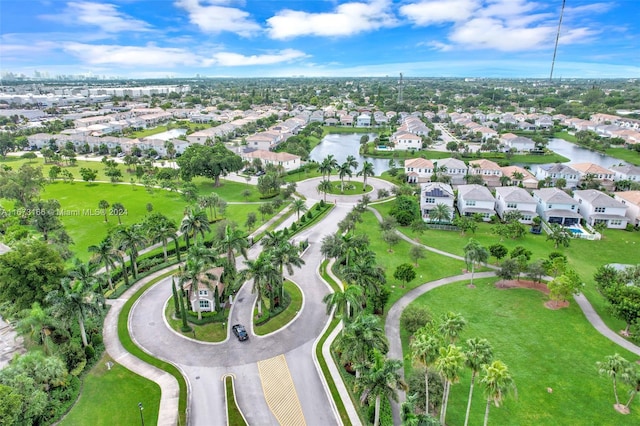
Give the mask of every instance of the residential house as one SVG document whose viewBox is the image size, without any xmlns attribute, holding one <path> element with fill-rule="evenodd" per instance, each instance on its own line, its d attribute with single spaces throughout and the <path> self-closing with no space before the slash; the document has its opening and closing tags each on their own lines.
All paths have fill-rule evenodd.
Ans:
<svg viewBox="0 0 640 426">
<path fill-rule="evenodd" d="M 259 150 L 270 150 L 276 147 L 283 139 L 283 135 L 275 131 L 268 131 L 266 132 L 261 132 L 247 137 L 246 140 L 247 147 Z"/>
<path fill-rule="evenodd" d="M 533 191 L 533 196 L 537 204 L 536 211 L 543 220 L 551 224 L 557 224 L 565 226 L 570 226 L 578 224 L 581 218 L 580 214 L 577 212 L 578 208 L 578 202 L 562 190 L 557 188 L 543 188 Z"/>
<path fill-rule="evenodd" d="M 627 206 L 604 193 L 594 189 L 589 189 L 585 190 L 578 190 L 574 191 L 573 198 L 578 201 L 579 207 L 578 211 L 589 225 L 593 226 L 598 223 L 602 223 L 606 224 L 607 228 L 622 229 L 626 227 L 628 220 L 626 216 Z"/>
<path fill-rule="evenodd" d="M 510 183 L 511 185 L 520 186 L 527 189 L 536 189 L 538 186 L 538 181 L 534 175 L 529 171 L 519 166 L 507 166 L 501 168 L 503 172 L 503 176 L 509 177 L 511 181 Z"/>
<path fill-rule="evenodd" d="M 627 181 L 636 182 L 640 183 L 640 167 L 633 165 L 618 165 L 610 167 L 610 169 L 614 174 L 614 181 Z"/>
<path fill-rule="evenodd" d="M 243 152 L 240 155 L 243 161 L 251 162 L 257 158 L 261 160 L 263 166 L 271 165 L 278 166 L 282 166 L 287 171 L 298 169 L 301 165 L 301 158 L 300 156 L 284 152 L 276 152 L 265 150 L 260 150 L 248 149 Z"/>
<path fill-rule="evenodd" d="M 460 185 L 465 183 L 465 178 L 468 172 L 468 168 L 466 164 L 461 160 L 449 157 L 450 158 L 440 159 L 434 162 L 434 168 L 436 168 L 436 163 L 438 169 L 442 170 L 440 173 L 437 169 L 436 171 L 439 175 L 443 175 L 448 177 L 449 183 L 456 185 Z"/>
<path fill-rule="evenodd" d="M 615 173 L 599 165 L 592 163 L 577 163 L 570 166 L 579 172 L 582 184 L 590 180 L 598 180 L 602 186 L 612 191 L 614 184 L 614 179 Z"/>
<path fill-rule="evenodd" d="M 521 223 L 528 224 L 532 223 L 532 219 L 537 216 L 536 209 L 537 204 L 533 197 L 524 189 L 516 186 L 507 186 L 503 187 L 497 187 L 495 191 L 496 206 L 495 209 L 498 215 L 502 219 L 504 219 L 505 214 L 512 211 L 516 211 L 521 213 L 522 217 L 520 220 Z"/>
<path fill-rule="evenodd" d="M 457 206 L 461 216 L 472 216 L 476 214 L 480 214 L 484 221 L 490 221 L 491 216 L 495 214 L 495 200 L 490 191 L 485 186 L 475 184 L 463 185 L 458 186 Z"/>
<path fill-rule="evenodd" d="M 422 139 L 418 136 L 408 132 L 398 131 L 393 133 L 391 137 L 391 141 L 393 142 L 395 150 L 408 150 L 412 149 L 417 150 L 421 149 L 422 145 Z"/>
<path fill-rule="evenodd" d="M 614 194 L 614 198 L 621 203 L 627 207 L 626 214 L 629 223 L 637 227 L 640 225 L 640 191 L 631 191 L 617 192 Z"/>
<path fill-rule="evenodd" d="M 507 138 L 502 138 L 501 140 L 505 147 L 504 150 L 506 151 L 515 150 L 519 152 L 528 152 L 535 149 L 535 143 L 532 139 L 525 137 L 519 136 Z"/>
<path fill-rule="evenodd" d="M 418 183 L 429 182 L 433 173 L 433 162 L 430 160 L 422 158 L 414 158 L 405 160 L 404 167 L 407 178 L 407 182 L 414 183 Z"/>
<path fill-rule="evenodd" d="M 363 113 L 356 118 L 356 127 L 371 127 L 371 115 Z"/>
<path fill-rule="evenodd" d="M 500 178 L 503 174 L 502 170 L 498 164 L 492 161 L 485 159 L 481 159 L 477 160 L 473 160 L 469 162 L 469 167 L 468 171 L 470 175 L 480 175 L 487 186 L 497 187 L 501 185 Z"/>
<path fill-rule="evenodd" d="M 576 188 L 579 182 L 580 176 L 578 171 L 569 166 L 560 163 L 556 163 L 551 165 L 544 165 L 538 166 L 536 176 L 541 181 L 546 181 L 548 186 L 555 186 L 559 179 L 564 179 L 565 183 L 564 188 Z"/>
<path fill-rule="evenodd" d="M 192 310 L 196 312 L 214 312 L 218 304 L 214 303 L 215 289 L 217 288 L 219 297 L 221 297 L 225 287 L 220 279 L 224 272 L 224 267 L 215 267 L 206 271 L 197 281 L 197 292 L 192 287 L 192 281 L 187 282 L 183 287 L 186 292 Z"/>
<path fill-rule="evenodd" d="M 444 222 L 451 222 L 455 214 L 454 201 L 455 199 L 454 192 L 450 184 L 439 182 L 433 182 L 431 183 L 426 183 L 421 185 L 420 200 L 420 208 L 423 220 L 426 222 L 431 222 L 430 214 L 437 206 L 441 204 L 445 205 L 449 208 L 450 214 L 449 220 Z"/>
</svg>

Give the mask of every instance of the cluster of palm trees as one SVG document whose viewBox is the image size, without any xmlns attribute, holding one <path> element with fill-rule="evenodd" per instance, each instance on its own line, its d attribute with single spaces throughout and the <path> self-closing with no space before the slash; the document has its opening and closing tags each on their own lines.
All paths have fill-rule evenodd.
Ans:
<svg viewBox="0 0 640 426">
<path fill-rule="evenodd" d="M 424 367 L 425 389 L 425 408 L 424 413 L 417 414 L 412 410 L 403 410 L 406 424 L 409 418 L 418 423 L 421 418 L 430 417 L 439 403 L 435 401 L 430 401 L 429 397 L 433 392 L 429 390 L 430 382 L 429 373 L 435 371 L 439 375 L 440 381 L 439 385 L 443 387 L 443 396 L 440 404 L 439 420 L 441 424 L 445 424 L 451 386 L 459 382 L 462 373 L 465 367 L 471 369 L 471 379 L 464 424 L 468 424 L 476 379 L 480 376 L 480 383 L 484 386 L 487 404 L 485 408 L 484 425 L 487 425 L 491 403 L 499 406 L 509 392 L 515 390 L 514 381 L 507 367 L 502 361 L 493 359 L 493 351 L 489 342 L 482 338 L 471 338 L 466 341 L 466 347 L 458 346 L 458 340 L 466 324 L 466 320 L 461 315 L 450 312 L 442 316 L 439 321 L 431 321 L 417 331 L 410 342 L 412 358 Z"/>
<path fill-rule="evenodd" d="M 246 268 L 240 274 L 242 280 L 252 280 L 252 293 L 257 293 L 258 307 L 258 316 L 263 317 L 262 305 L 264 297 L 269 300 L 269 316 L 280 307 L 286 297 L 284 288 L 285 272 L 290 275 L 294 275 L 294 267 L 300 268 L 305 262 L 300 256 L 300 247 L 289 241 L 289 231 L 283 230 L 267 232 L 261 240 L 261 244 L 264 248 L 256 259 L 245 261 Z"/>
<path fill-rule="evenodd" d="M 358 169 L 359 163 L 353 155 L 349 155 L 344 163 L 340 164 L 338 162 L 333 155 L 327 155 L 318 166 L 318 170 L 322 175 L 322 180 L 317 188 L 318 192 L 324 193 L 324 200 L 326 203 L 326 194 L 332 190 L 332 185 L 330 182 L 330 178 L 332 171 L 336 170 L 340 179 L 340 191 L 344 193 L 345 183 L 345 178 L 348 177 L 349 179 L 353 176 L 353 172 Z M 363 176 L 363 190 L 366 190 L 367 178 L 374 175 L 374 167 L 372 163 L 365 161 L 362 166 L 361 170 L 357 172 L 356 176 Z"/>
<path fill-rule="evenodd" d="M 630 411 L 629 407 L 633 400 L 640 390 L 640 367 L 635 363 L 629 361 L 617 353 L 613 355 L 606 356 L 605 360 L 596 364 L 599 375 L 610 377 L 612 379 L 615 402 L 614 408 L 621 413 L 628 415 Z M 618 387 L 623 384 L 629 387 L 629 398 L 624 405 L 620 401 Z"/>
</svg>

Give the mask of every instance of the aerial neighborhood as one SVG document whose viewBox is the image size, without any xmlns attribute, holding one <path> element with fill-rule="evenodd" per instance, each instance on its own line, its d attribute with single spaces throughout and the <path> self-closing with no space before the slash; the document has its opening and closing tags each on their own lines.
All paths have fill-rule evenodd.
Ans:
<svg viewBox="0 0 640 426">
<path fill-rule="evenodd" d="M 235 79 L 155 80 L 149 83 L 101 80 L 46 82 L 4 79 L 0 88 L 0 209 L 0 313 L 3 319 L 0 389 L 14 396 L 2 424 L 84 424 L 86 413 L 109 420 L 100 401 L 108 391 L 122 408 L 113 424 L 353 425 L 456 424 L 638 424 L 640 411 L 634 399 L 639 384 L 640 286 L 640 104 L 636 80 L 570 81 L 402 78 Z M 28 376 L 32 365 L 50 366 L 45 374 Z M 613 407 L 610 385 L 613 377 L 619 387 Z M 579 413 L 566 413 L 562 406 L 575 404 Z M 28 377 L 29 386 L 18 386 L 18 377 Z"/>
</svg>

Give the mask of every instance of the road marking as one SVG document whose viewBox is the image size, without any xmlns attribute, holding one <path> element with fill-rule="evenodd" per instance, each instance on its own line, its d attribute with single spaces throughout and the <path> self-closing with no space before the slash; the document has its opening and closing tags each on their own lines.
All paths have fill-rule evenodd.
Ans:
<svg viewBox="0 0 640 426">
<path fill-rule="evenodd" d="M 306 424 L 298 396 L 284 355 L 280 355 L 257 363 L 264 395 L 267 403 L 270 409 L 280 424 L 284 426 L 305 426 Z"/>
</svg>

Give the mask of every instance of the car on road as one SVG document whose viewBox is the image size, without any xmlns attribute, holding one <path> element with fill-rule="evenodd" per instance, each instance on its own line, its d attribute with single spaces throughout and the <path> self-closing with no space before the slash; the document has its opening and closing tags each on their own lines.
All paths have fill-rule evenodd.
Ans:
<svg viewBox="0 0 640 426">
<path fill-rule="evenodd" d="M 232 326 L 232 328 L 233 332 L 240 342 L 248 339 L 248 334 L 244 326 L 239 324 L 236 324 Z"/>
</svg>

